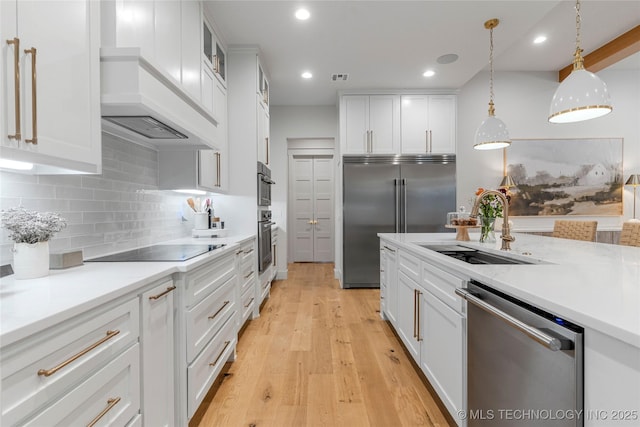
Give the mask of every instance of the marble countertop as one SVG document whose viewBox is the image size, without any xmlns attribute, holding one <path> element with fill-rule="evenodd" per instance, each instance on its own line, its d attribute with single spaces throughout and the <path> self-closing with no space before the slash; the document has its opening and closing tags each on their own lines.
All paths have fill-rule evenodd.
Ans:
<svg viewBox="0 0 640 427">
<path fill-rule="evenodd" d="M 379 234 L 380 238 L 412 252 L 450 271 L 454 271 L 578 324 L 616 338 L 640 349 L 640 248 L 514 233 L 516 241 L 511 244 L 512 250 L 508 252 L 500 250 L 500 239 L 495 243 L 478 243 L 478 233 L 470 233 L 471 241 L 467 242 L 456 241 L 454 233 L 408 234 L 390 234 Z M 425 243 L 457 244 L 536 263 L 527 265 L 472 265 L 419 246 Z"/>
<path fill-rule="evenodd" d="M 247 235 L 218 238 L 194 238 L 188 237 L 160 243 L 189 244 L 227 244 L 224 247 L 182 262 L 97 262 L 62 270 L 51 270 L 48 276 L 36 279 L 16 280 L 13 275 L 0 279 L 0 346 L 6 346 L 54 324 L 58 323 L 119 297 L 133 293 L 137 290 L 160 279 L 169 277 L 173 273 L 186 272 L 236 249 L 239 244 L 256 236 Z"/>
</svg>

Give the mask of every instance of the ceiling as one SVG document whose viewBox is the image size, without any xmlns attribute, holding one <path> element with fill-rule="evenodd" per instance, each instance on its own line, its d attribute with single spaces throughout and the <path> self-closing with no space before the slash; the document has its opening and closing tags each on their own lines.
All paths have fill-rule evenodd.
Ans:
<svg viewBox="0 0 640 427">
<path fill-rule="evenodd" d="M 342 1 L 334 0 L 290 1 L 284 0 L 230 1 L 204 0 L 224 43 L 231 47 L 238 44 L 259 46 L 270 81 L 272 105 L 335 105 L 337 91 L 369 89 L 458 89 L 482 70 L 488 69 L 489 33 L 483 25 L 486 20 L 496 17 L 502 21 L 494 31 L 494 70 L 499 71 L 557 71 L 570 63 L 575 46 L 575 2 L 563 0 L 439 1 Z M 581 0 L 582 31 L 582 47 L 587 54 L 640 23 L 640 3 L 636 0 Z M 311 18 L 306 21 L 295 20 L 294 13 L 298 7 L 306 7 L 311 13 Z M 452 64 L 438 64 L 437 57 L 453 53 L 460 57 Z M 331 73 L 349 73 L 347 82 L 331 82 Z M 534 45 L 532 39 L 543 32 L 548 38 L 544 44 Z M 627 66 L 640 68 L 640 57 L 636 54 L 634 59 L 626 61 Z M 429 79 L 421 76 L 426 69 L 433 69 L 437 74 Z M 302 72 L 309 70 L 314 77 L 306 81 L 300 77 Z"/>
</svg>

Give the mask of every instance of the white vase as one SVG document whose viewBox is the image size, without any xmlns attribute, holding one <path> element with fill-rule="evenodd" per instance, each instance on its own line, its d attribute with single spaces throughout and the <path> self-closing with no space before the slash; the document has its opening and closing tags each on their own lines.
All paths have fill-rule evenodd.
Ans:
<svg viewBox="0 0 640 427">
<path fill-rule="evenodd" d="M 47 276 L 49 273 L 49 241 L 32 244 L 24 243 L 15 243 L 13 251 L 13 264 L 14 274 L 16 279 L 32 279 Z"/>
</svg>

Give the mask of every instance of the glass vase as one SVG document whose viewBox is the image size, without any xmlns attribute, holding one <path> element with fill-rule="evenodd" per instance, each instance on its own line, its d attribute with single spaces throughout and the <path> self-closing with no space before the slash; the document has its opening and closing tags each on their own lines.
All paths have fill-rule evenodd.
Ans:
<svg viewBox="0 0 640 427">
<path fill-rule="evenodd" d="M 496 242 L 494 228 L 496 217 L 487 217 L 481 216 L 480 219 L 481 230 L 479 242 L 484 243 L 491 243 Z"/>
</svg>

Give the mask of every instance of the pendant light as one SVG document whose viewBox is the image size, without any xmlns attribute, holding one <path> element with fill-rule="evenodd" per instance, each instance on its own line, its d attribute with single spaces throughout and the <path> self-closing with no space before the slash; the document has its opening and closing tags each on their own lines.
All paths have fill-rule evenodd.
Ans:
<svg viewBox="0 0 640 427">
<path fill-rule="evenodd" d="M 490 71 L 490 97 L 488 113 L 488 117 L 481 123 L 476 132 L 474 149 L 481 150 L 486 150 L 503 148 L 508 147 L 511 143 L 508 131 L 503 121 L 495 117 L 493 82 L 493 29 L 499 24 L 499 20 L 495 18 L 484 22 L 485 28 L 490 30 L 490 53 L 489 57 Z"/>
<path fill-rule="evenodd" d="M 568 123 L 588 120 L 606 115 L 612 111 L 610 96 L 605 83 L 596 75 L 584 69 L 584 61 L 580 44 L 581 17 L 580 12 L 580 0 L 576 0 L 576 50 L 574 54 L 573 69 L 571 73 L 558 87 L 553 97 L 550 108 L 549 123 Z"/>
</svg>

